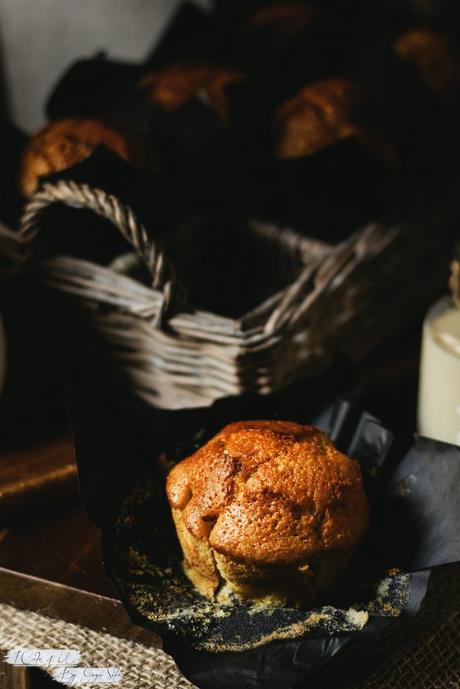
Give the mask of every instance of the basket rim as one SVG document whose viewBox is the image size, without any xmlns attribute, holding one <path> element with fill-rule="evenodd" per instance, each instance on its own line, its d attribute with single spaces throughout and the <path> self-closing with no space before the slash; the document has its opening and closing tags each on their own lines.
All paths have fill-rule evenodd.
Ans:
<svg viewBox="0 0 460 689">
<path fill-rule="evenodd" d="M 132 209 L 107 192 L 84 183 L 60 179 L 56 183 L 44 182 L 25 207 L 17 237 L 23 245 L 23 263 L 27 263 L 32 251 L 33 242 L 40 230 L 39 220 L 42 211 L 54 203 L 63 203 L 72 207 L 89 209 L 111 221 L 132 245 L 152 273 L 152 284 L 147 287 L 136 280 L 99 264 L 69 256 L 57 256 L 41 264 L 41 279 L 49 286 L 83 297 L 89 302 L 111 304 L 120 308 L 121 303 L 105 298 L 122 285 L 144 297 L 143 305 L 133 308 L 125 299 L 123 307 L 127 313 L 149 320 L 153 327 L 166 331 L 175 331 L 180 338 L 190 338 L 203 344 L 207 342 L 233 345 L 255 352 L 259 349 L 275 348 L 281 340 L 293 336 L 308 324 L 311 306 L 323 300 L 324 295 L 332 291 L 364 263 L 367 263 L 391 245 L 400 232 L 402 226 L 382 221 L 374 221 L 360 227 L 338 244 L 332 245 L 300 235 L 294 229 L 252 219 L 253 227 L 264 228 L 267 233 L 275 230 L 305 253 L 309 246 L 322 249 L 311 263 L 305 263 L 296 279 L 245 314 L 235 319 L 188 305 L 179 290 L 173 269 Z M 76 268 L 87 275 L 75 277 Z M 97 297 L 97 287 L 102 297 Z"/>
<path fill-rule="evenodd" d="M 135 285 L 147 289 L 150 295 L 157 293 L 163 300 L 163 304 L 157 308 L 166 312 L 172 304 L 164 304 L 166 287 L 168 283 L 172 292 L 175 287 L 175 275 L 171 265 L 155 242 L 148 237 L 147 231 L 131 208 L 123 205 L 117 198 L 98 188 L 70 180 L 59 180 L 55 183 L 45 182 L 25 206 L 17 236 L 27 255 L 39 230 L 39 216 L 47 207 L 57 202 L 78 208 L 88 208 L 110 220 L 125 236 L 146 264 L 152 261 L 151 271 L 154 277 L 151 288 L 125 275 L 121 281 L 121 274 L 91 261 L 84 261 L 68 255 L 57 256 L 54 260 L 47 260 L 45 265 L 49 268 L 61 267 L 67 274 L 67 282 L 72 268 L 87 269 L 102 278 L 112 275 L 113 280 L 133 289 Z M 305 237 L 296 232 L 294 228 L 263 221 L 256 218 L 248 218 L 248 225 L 253 231 L 268 235 L 277 235 L 277 239 L 283 241 L 290 252 L 297 251 L 303 258 L 311 252 L 316 258 L 310 265 L 304 262 L 297 278 L 237 318 L 228 317 L 193 305 L 168 317 L 170 327 L 180 314 L 194 315 L 199 321 L 213 332 L 228 335 L 229 329 L 238 339 L 256 337 L 261 333 L 266 338 L 274 334 L 277 329 L 272 317 L 288 292 L 294 288 L 306 267 L 312 276 L 319 268 L 321 263 L 333 254 L 338 245 L 330 245 L 318 239 Z M 184 307 L 183 300 L 180 306 Z"/>
</svg>

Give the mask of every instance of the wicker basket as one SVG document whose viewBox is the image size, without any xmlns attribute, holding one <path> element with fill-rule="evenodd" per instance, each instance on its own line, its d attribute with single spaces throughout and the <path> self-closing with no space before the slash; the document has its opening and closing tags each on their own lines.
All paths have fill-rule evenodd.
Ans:
<svg viewBox="0 0 460 689">
<path fill-rule="evenodd" d="M 136 250 L 136 256 L 150 271 L 150 285 L 141 284 L 126 273 L 133 256 L 106 267 L 68 256 L 56 256 L 39 261 L 37 274 L 40 282 L 65 295 L 67 311 L 82 316 L 91 329 L 93 346 L 110 368 L 112 379 L 151 404 L 167 408 L 194 407 L 208 404 L 218 398 L 248 392 L 269 393 L 286 385 L 298 377 L 315 372 L 341 350 L 357 360 L 427 306 L 445 280 L 448 259 L 460 217 L 460 207 L 456 199 L 456 180 L 451 178 L 409 200 L 392 221 L 371 223 L 353 234 L 345 242 L 332 246 L 298 236 L 295 232 L 255 223 L 252 228 L 264 242 L 273 244 L 290 266 L 298 265 L 290 283 L 237 320 L 194 308 L 160 248 L 153 242 L 134 212 L 106 191 L 68 180 L 45 183 L 25 209 L 17 241 L 24 254 L 30 257 L 40 237 L 44 210 L 56 203 L 91 210 L 112 222 Z"/>
</svg>

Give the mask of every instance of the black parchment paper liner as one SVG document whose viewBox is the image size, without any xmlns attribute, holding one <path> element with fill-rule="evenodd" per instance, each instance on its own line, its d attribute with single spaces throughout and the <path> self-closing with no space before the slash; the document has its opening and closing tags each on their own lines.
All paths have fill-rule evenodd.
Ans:
<svg viewBox="0 0 460 689">
<path fill-rule="evenodd" d="M 228 0 L 214 3 L 211 11 L 202 10 L 189 1 L 180 3 L 160 39 L 142 62 L 130 63 L 113 60 L 101 53 L 74 63 L 62 75 L 49 97 L 46 108 L 49 119 L 72 116 L 107 117 L 137 126 L 152 127 L 153 136 L 160 139 L 163 120 L 168 123 L 168 129 L 183 131 L 183 118 L 156 117 L 152 105 L 138 83 L 143 74 L 168 64 L 195 60 L 221 63 L 237 69 L 255 81 L 268 83 L 271 94 L 278 92 L 282 101 L 308 84 L 324 79 L 342 77 L 355 79 L 363 85 L 391 139 L 395 138 L 403 157 L 414 158 L 414 170 L 428 159 L 431 166 L 442 163 L 434 153 L 441 148 L 444 157 L 452 147 L 448 140 L 457 133 L 458 103 L 451 113 L 445 108 L 438 109 L 430 95 L 426 93 L 410 68 L 395 56 L 393 43 L 398 34 L 419 25 L 422 16 L 427 25 L 445 32 L 458 39 L 460 34 L 459 12 L 452 2 L 401 2 L 398 7 L 393 1 L 381 0 L 368 4 L 363 0 L 338 0 L 320 4 L 315 17 L 280 50 L 276 28 L 270 25 L 243 30 L 247 19 L 264 2 Z M 259 113 L 259 92 L 254 98 L 242 102 L 249 118 L 253 109 Z M 195 119 L 205 126 L 209 123 L 209 114 L 203 109 Z M 191 120 L 189 126 L 192 133 L 196 126 Z"/>
<path fill-rule="evenodd" d="M 48 98 L 45 108 L 48 119 L 52 120 L 69 117 L 96 118 L 108 118 L 133 127 L 147 128 L 149 118 L 149 108 L 143 93 L 136 85 L 143 72 L 141 65 L 107 59 L 104 53 L 97 53 L 96 55 L 76 61 L 70 65 L 55 84 Z"/>
<path fill-rule="evenodd" d="M 70 389 L 69 409 L 74 431 L 82 497 L 89 516 L 101 528 L 107 572 L 116 581 L 121 596 L 134 621 L 157 632 L 186 675 L 200 687 L 299 687 L 356 633 L 375 634 L 399 615 L 417 613 L 426 589 L 430 567 L 460 560 L 460 541 L 455 529 L 460 495 L 460 449 L 418 437 L 408 454 L 390 470 L 382 463 L 391 446 L 391 435 L 375 418 L 344 401 L 330 406 L 319 417 L 314 411 L 314 403 L 299 405 L 299 389 L 271 398 L 250 398 L 222 400 L 208 409 L 169 411 L 148 409 L 133 402 L 121 401 L 80 385 Z M 180 552 L 166 506 L 161 505 L 162 479 L 153 471 L 153 458 L 161 451 L 179 460 L 232 419 L 277 417 L 315 422 L 327 432 L 341 449 L 358 458 L 362 465 L 372 506 L 372 524 L 369 536 L 350 571 L 350 575 L 326 606 L 315 611 L 274 610 L 271 616 L 237 604 L 216 611 L 193 591 L 180 570 Z M 321 403 L 312 386 L 310 399 Z"/>
<path fill-rule="evenodd" d="M 269 30 L 260 47 L 250 31 L 246 36 L 247 48 L 241 49 L 241 26 L 261 2 L 229 2 L 213 2 L 213 12 L 204 11 L 187 2 L 179 6 L 156 47 L 139 63 L 122 63 L 101 54 L 74 63 L 60 78 L 49 97 L 46 110 L 49 118 L 76 116 L 109 118 L 140 131 L 159 150 L 162 177 L 167 180 L 161 193 L 153 197 L 152 206 L 172 198 L 165 221 L 186 203 L 193 206 L 220 205 L 278 224 L 292 225 L 299 231 L 332 243 L 342 240 L 363 223 L 382 216 L 393 207 L 397 198 L 430 183 L 430 177 L 457 165 L 460 138 L 458 125 L 459 103 L 441 104 L 421 87 L 412 69 L 395 55 L 393 42 L 401 32 L 418 25 L 422 3 L 402 3 L 398 12 L 392 2 L 381 0 L 370 5 L 362 0 L 324 2 L 316 17 L 280 53 Z M 322 78 L 351 78 L 362 85 L 369 98 L 370 120 L 378 122 L 381 134 L 396 150 L 393 170 L 359 139 L 351 138 L 304 158 L 277 161 L 274 117 L 277 107 L 301 88 Z M 153 105 L 140 83 L 149 71 L 172 63 L 193 60 L 221 63 L 242 72 L 243 80 L 226 88 L 229 120 L 224 123 L 203 95 L 198 94 L 175 112 L 166 112 Z M 429 13 L 431 26 L 459 34 L 459 20 L 451 8 L 438 6 L 438 11 Z"/>
</svg>

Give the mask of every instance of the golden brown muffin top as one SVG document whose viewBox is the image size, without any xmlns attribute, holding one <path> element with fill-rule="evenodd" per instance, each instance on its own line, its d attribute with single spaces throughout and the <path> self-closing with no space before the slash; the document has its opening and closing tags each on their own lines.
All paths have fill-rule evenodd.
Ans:
<svg viewBox="0 0 460 689">
<path fill-rule="evenodd" d="M 32 137 L 25 148 L 22 160 L 20 174 L 20 185 L 22 193 L 28 197 L 32 196 L 37 187 L 39 177 L 55 173 L 75 165 L 91 155 L 97 146 L 104 145 L 135 166 L 141 166 L 145 164 L 146 155 L 138 137 L 119 128 L 99 120 L 91 119 L 78 119 L 66 118 L 51 122 Z"/>
<path fill-rule="evenodd" d="M 261 27 L 271 25 L 275 25 L 278 33 L 280 36 L 288 39 L 294 36 L 316 16 L 318 9 L 316 5 L 312 2 L 291 2 L 289 3 L 272 3 L 262 6 L 251 16 L 247 22 L 247 27 Z"/>
<path fill-rule="evenodd" d="M 280 158 L 293 158 L 311 154 L 342 139 L 352 135 L 357 131 L 356 121 L 366 105 L 366 99 L 359 85 L 346 79 L 330 79 L 306 87 L 284 103 L 275 114 L 275 124 L 279 132 L 277 153 Z"/>
<path fill-rule="evenodd" d="M 399 58 L 410 64 L 425 87 L 439 98 L 443 100 L 451 100 L 458 99 L 460 95 L 460 62 L 454 50 L 450 39 L 447 35 L 429 28 L 421 27 L 409 31 L 398 37 L 394 44 L 394 49 Z"/>
<path fill-rule="evenodd" d="M 243 74 L 236 70 L 218 65 L 208 63 L 192 62 L 180 62 L 154 70 L 143 77 L 139 85 L 148 93 L 150 99 L 159 107 L 168 112 L 173 112 L 193 98 L 198 90 L 206 90 L 212 105 L 224 120 L 227 114 L 227 98 L 225 92 L 226 87 L 243 79 Z"/>
<path fill-rule="evenodd" d="M 274 565 L 300 563 L 325 550 L 352 548 L 357 545 L 367 528 L 368 510 L 359 464 L 338 451 L 324 433 L 311 426 L 281 421 L 249 421 L 230 424 L 195 453 L 174 467 L 167 478 L 167 496 L 172 507 L 181 510 L 186 528 L 197 538 L 207 540 L 216 551 L 240 561 Z"/>
</svg>

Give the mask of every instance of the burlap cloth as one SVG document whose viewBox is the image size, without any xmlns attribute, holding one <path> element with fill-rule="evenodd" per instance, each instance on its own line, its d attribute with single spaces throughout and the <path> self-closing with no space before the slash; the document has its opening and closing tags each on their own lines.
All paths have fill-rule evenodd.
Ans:
<svg viewBox="0 0 460 689">
<path fill-rule="evenodd" d="M 69 623 L 32 612 L 19 610 L 7 605 L 0 605 L 0 648 L 4 650 L 19 648 L 69 648 L 79 650 L 81 655 L 81 665 L 88 667 L 119 667 L 123 673 L 123 680 L 121 684 L 104 686 L 115 686 L 124 689 L 193 689 L 193 685 L 181 674 L 172 658 L 160 649 L 145 646 L 136 642 L 115 637 L 105 633 L 100 633 L 78 625 Z M 48 674 L 53 675 L 51 668 Z"/>
<path fill-rule="evenodd" d="M 437 569 L 432 576 L 427 595 L 420 612 L 415 618 L 398 622 L 376 639 L 355 640 L 327 666 L 315 680 L 308 684 L 308 689 L 416 689 L 460 689 L 460 564 Z M 159 649 L 147 647 L 135 642 L 121 639 L 30 612 L 20 611 L 6 605 L 0 605 L 0 649 L 24 647 L 59 648 L 75 648 L 81 651 L 82 664 L 93 667 L 118 666 L 124 672 L 123 689 L 191 689 L 192 685 L 181 675 L 172 658 Z"/>
</svg>

